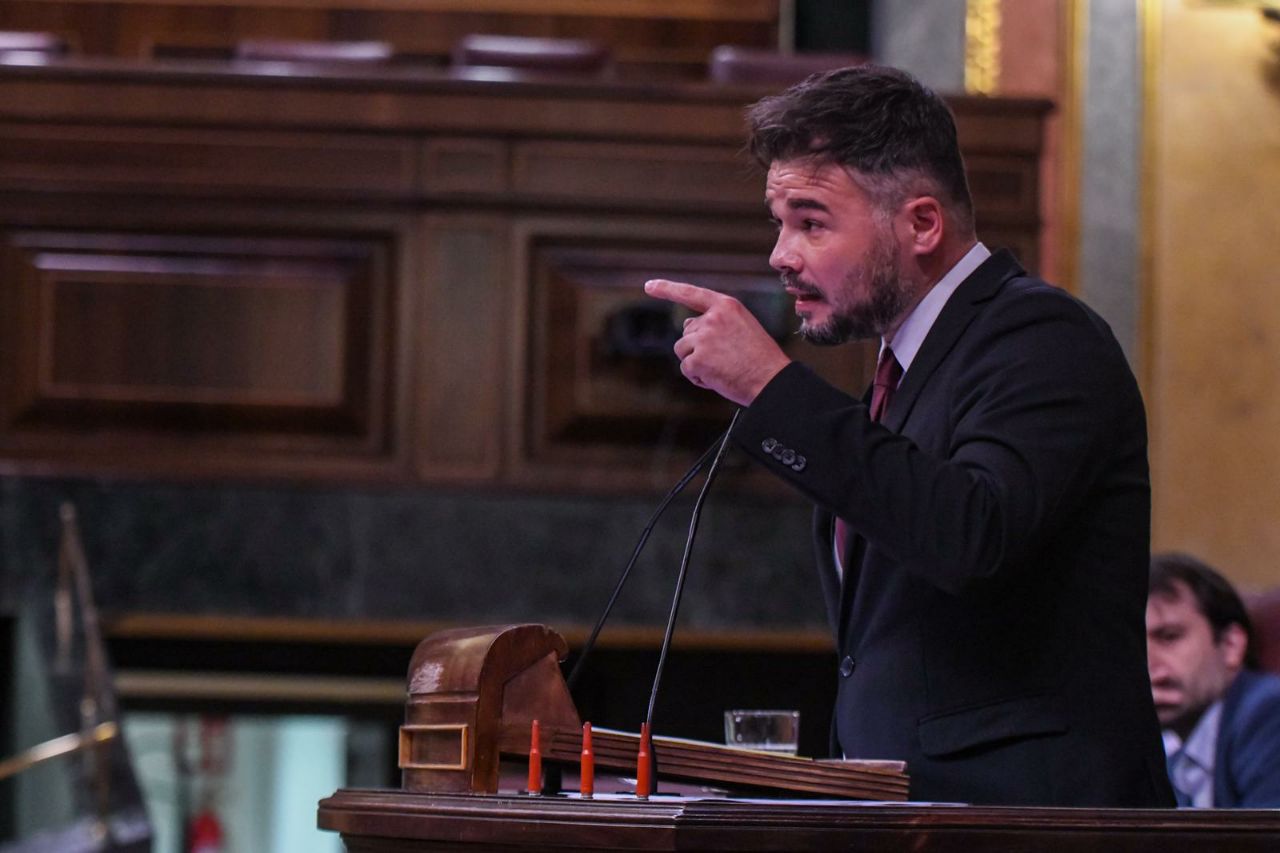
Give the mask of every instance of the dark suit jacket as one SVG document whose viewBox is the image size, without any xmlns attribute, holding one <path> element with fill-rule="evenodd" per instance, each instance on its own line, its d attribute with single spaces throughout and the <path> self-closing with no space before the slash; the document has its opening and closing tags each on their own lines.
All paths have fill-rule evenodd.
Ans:
<svg viewBox="0 0 1280 853">
<path fill-rule="evenodd" d="M 799 364 L 787 366 L 745 411 L 735 432 L 737 443 L 814 500 L 818 564 L 841 660 L 834 726 L 839 748 L 849 757 L 907 760 L 913 799 L 980 803 L 1121 806 L 1173 805 L 1146 670 L 1145 624 L 1150 506 L 1145 415 L 1136 382 L 1114 337 L 1102 319 L 1069 294 L 1026 275 L 1007 252 L 990 257 L 951 296 L 899 386 L 880 425 L 870 422 L 865 404 L 842 393 Z M 843 517 L 856 533 L 844 558 L 848 576 L 842 588 L 832 560 L 832 514 Z"/>
<path fill-rule="evenodd" d="M 1280 676 L 1244 671 L 1236 677 L 1224 698 L 1216 749 L 1214 781 L 1214 807 L 1280 808 Z"/>
</svg>

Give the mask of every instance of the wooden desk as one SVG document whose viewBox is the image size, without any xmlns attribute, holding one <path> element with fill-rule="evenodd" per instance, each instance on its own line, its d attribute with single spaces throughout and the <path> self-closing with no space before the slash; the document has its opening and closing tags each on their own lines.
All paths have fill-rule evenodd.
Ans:
<svg viewBox="0 0 1280 853">
<path fill-rule="evenodd" d="M 350 853 L 409 853 L 413 851 L 524 851 L 547 850 L 604 851 L 822 851 L 976 853 L 1272 853 L 1280 842 L 1280 811 L 1052 809 L 906 805 L 812 804 L 778 801 L 765 804 L 710 800 L 594 800 L 508 796 L 460 796 L 413 794 L 389 790 L 341 790 L 319 803 L 318 824 L 321 829 L 340 832 Z"/>
</svg>

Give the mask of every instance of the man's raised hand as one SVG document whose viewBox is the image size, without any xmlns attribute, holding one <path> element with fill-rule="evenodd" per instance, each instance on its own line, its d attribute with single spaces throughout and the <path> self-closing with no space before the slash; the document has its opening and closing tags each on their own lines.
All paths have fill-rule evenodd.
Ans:
<svg viewBox="0 0 1280 853">
<path fill-rule="evenodd" d="M 738 299 L 690 284 L 663 280 L 652 280 L 645 283 L 645 292 L 654 297 L 677 303 L 700 314 L 686 319 L 682 336 L 673 349 L 680 360 L 682 373 L 694 384 L 711 390 L 740 405 L 749 405 L 766 385 L 791 360 Z"/>
</svg>

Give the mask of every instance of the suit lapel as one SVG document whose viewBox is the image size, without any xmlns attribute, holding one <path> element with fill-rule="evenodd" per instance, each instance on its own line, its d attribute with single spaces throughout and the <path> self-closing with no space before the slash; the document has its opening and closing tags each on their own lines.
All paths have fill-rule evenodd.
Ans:
<svg viewBox="0 0 1280 853">
<path fill-rule="evenodd" d="M 955 291 L 930 329 L 891 401 L 882 421 L 891 431 L 900 432 L 921 392 L 934 372 L 978 313 L 982 304 L 994 296 L 1008 279 L 1025 273 L 1008 250 L 999 250 L 979 266 Z"/>
<path fill-rule="evenodd" d="M 1008 279 L 1025 273 L 1008 250 L 1000 250 L 985 261 L 959 286 L 940 313 L 890 402 L 881 423 L 894 432 L 900 432 L 927 381 L 977 314 L 982 304 L 994 296 Z M 839 619 L 837 623 L 838 647 L 843 654 L 848 637 L 850 618 L 868 546 L 863 536 L 852 530 L 843 562 L 844 569 L 838 592 Z M 826 541 L 830 542 L 832 516 L 823 512 L 826 526 Z M 871 391 L 869 387 L 862 397 L 862 403 L 869 405 Z M 828 614 L 831 615 L 831 599 L 828 595 Z"/>
</svg>

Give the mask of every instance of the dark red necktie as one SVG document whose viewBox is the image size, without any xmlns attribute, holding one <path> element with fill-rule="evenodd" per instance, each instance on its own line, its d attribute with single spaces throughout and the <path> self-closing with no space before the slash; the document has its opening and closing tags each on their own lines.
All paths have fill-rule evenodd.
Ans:
<svg viewBox="0 0 1280 853">
<path fill-rule="evenodd" d="M 874 379 L 868 417 L 874 422 L 881 421 L 902 376 L 903 370 L 890 348 L 886 346 L 881 351 Z M 840 560 L 844 559 L 849 531 L 848 527 L 843 520 L 837 518 L 835 522 L 835 541 Z"/>
<path fill-rule="evenodd" d="M 872 396 L 870 403 L 870 419 L 875 422 L 881 421 L 885 412 L 903 374 L 902 368 L 890 348 L 886 347 L 881 352 L 873 382 Z"/>
</svg>

